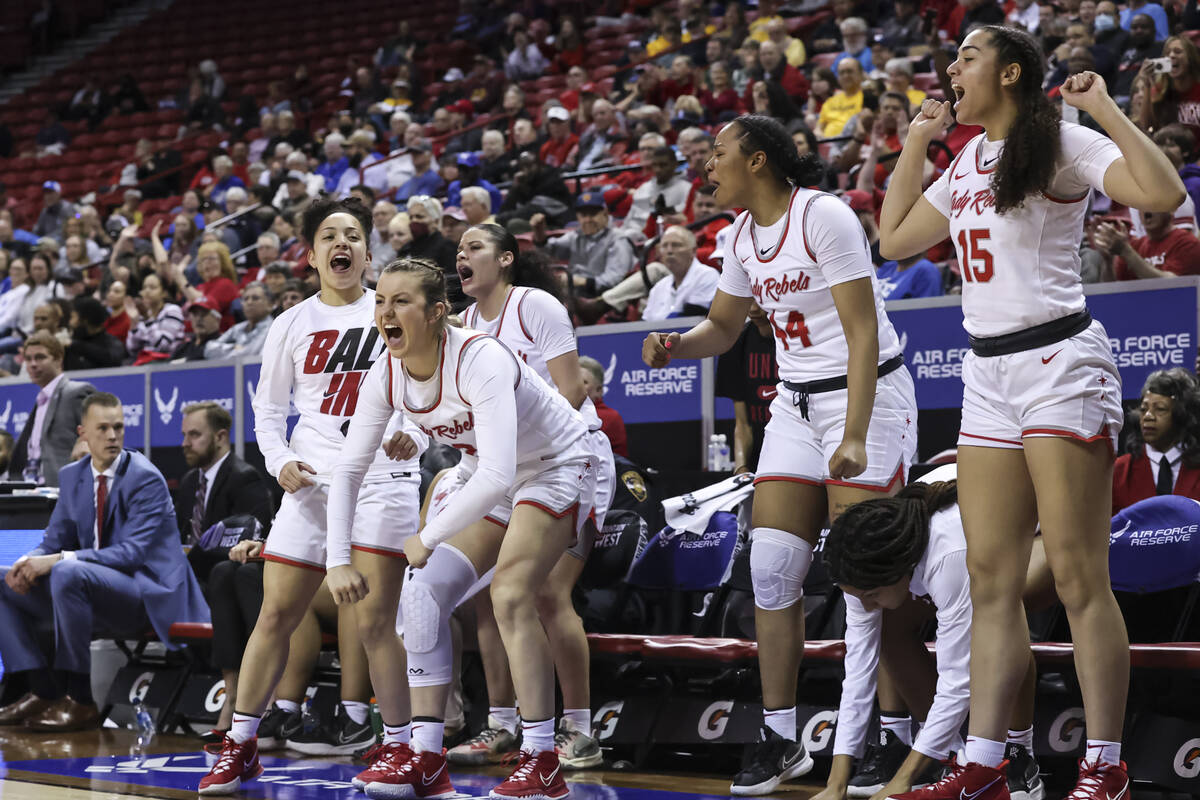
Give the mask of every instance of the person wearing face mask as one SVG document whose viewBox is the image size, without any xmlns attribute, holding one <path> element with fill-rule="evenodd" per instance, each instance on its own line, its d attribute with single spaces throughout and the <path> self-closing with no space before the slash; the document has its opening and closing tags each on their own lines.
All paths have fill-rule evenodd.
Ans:
<svg viewBox="0 0 1200 800">
<path fill-rule="evenodd" d="M 1118 59 L 1128 46 L 1130 33 L 1119 25 L 1116 4 L 1110 0 L 1103 0 L 1099 3 L 1094 0 L 1082 0 L 1079 11 L 1079 21 L 1091 26 L 1096 44 L 1106 48 Z"/>
<path fill-rule="evenodd" d="M 457 247 L 443 235 L 440 228 L 443 212 L 442 204 L 432 196 L 414 196 L 408 200 L 407 206 L 411 239 L 397 253 L 397 257 L 428 259 L 438 264 L 447 275 L 448 295 L 456 311 L 466 306 L 467 301 L 462 292 L 455 266 Z"/>
</svg>

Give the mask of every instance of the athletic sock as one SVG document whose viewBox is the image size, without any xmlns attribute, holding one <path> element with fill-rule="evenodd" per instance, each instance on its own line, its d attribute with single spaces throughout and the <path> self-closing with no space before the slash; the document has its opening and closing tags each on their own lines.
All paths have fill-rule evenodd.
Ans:
<svg viewBox="0 0 1200 800">
<path fill-rule="evenodd" d="M 255 737 L 261 720 L 261 716 L 246 714 L 235 711 L 233 717 L 231 727 L 227 735 L 234 741 L 241 744 Z"/>
<path fill-rule="evenodd" d="M 585 708 L 581 709 L 568 709 L 564 708 L 562 718 L 567 721 L 574 730 L 585 734 L 590 734 L 591 726 L 591 716 L 590 709 Z"/>
<path fill-rule="evenodd" d="M 369 712 L 369 704 L 359 701 L 347 701 L 343 700 L 342 705 L 346 713 L 353 722 L 357 725 L 362 725 L 366 722 Z"/>
<path fill-rule="evenodd" d="M 442 749 L 445 724 L 443 719 L 431 717 L 414 717 L 411 724 L 411 741 L 413 748 L 416 752 L 429 752 L 440 753 Z"/>
<path fill-rule="evenodd" d="M 488 726 L 494 728 L 500 728 L 505 730 L 514 735 L 517 733 L 518 719 L 517 709 L 514 707 L 501 707 L 491 706 L 489 709 L 489 715 Z"/>
<path fill-rule="evenodd" d="M 793 741 L 797 739 L 796 726 L 796 708 L 793 706 L 788 708 L 771 710 L 764 709 L 764 721 L 766 726 L 784 738 Z"/>
<path fill-rule="evenodd" d="M 300 711 L 301 704 L 296 701 L 280 699 L 276 699 L 274 705 L 282 710 L 291 714 Z"/>
<path fill-rule="evenodd" d="M 1015 744 L 1024 747 L 1028 752 L 1032 753 L 1033 749 L 1033 727 L 1032 725 L 1027 728 L 1022 730 L 1008 729 L 1007 742 Z"/>
<path fill-rule="evenodd" d="M 545 720 L 531 721 L 522 720 L 522 750 L 534 754 L 554 750 L 554 717 Z"/>
<path fill-rule="evenodd" d="M 998 767 L 1004 760 L 1005 743 L 972 736 L 968 736 L 965 751 L 965 762 L 974 763 L 993 768 Z"/>
<path fill-rule="evenodd" d="M 888 712 L 881 712 L 880 717 L 881 729 L 891 732 L 907 747 L 911 748 L 913 740 L 912 735 L 912 720 L 910 716 L 896 714 Z"/>
<path fill-rule="evenodd" d="M 383 722 L 383 728 L 384 732 L 383 741 L 384 744 L 408 744 L 411 740 L 411 722 L 406 722 L 400 725 L 393 726 Z"/>
<path fill-rule="evenodd" d="M 1091 764 L 1103 763 L 1118 766 L 1121 762 L 1121 752 L 1122 746 L 1120 742 L 1087 739 L 1085 761 Z"/>
</svg>

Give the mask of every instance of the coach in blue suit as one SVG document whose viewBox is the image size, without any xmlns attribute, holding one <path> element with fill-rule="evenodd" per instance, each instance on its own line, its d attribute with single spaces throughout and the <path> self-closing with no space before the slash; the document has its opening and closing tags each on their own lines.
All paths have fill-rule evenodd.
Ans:
<svg viewBox="0 0 1200 800">
<path fill-rule="evenodd" d="M 60 495 L 40 546 L 16 562 L 0 587 L 0 654 L 6 669 L 27 674 L 32 691 L 13 704 L 0 709 L 0 725 L 24 725 L 39 730 L 66 731 L 96 726 L 100 716 L 90 692 L 90 643 L 94 634 L 138 636 L 151 626 L 162 641 L 167 641 L 169 626 L 176 621 L 209 622 L 209 611 L 180 546 L 174 508 L 162 474 L 143 454 L 123 449 L 124 429 L 123 410 L 118 397 L 98 391 L 84 400 L 79 434 L 88 442 L 91 455 L 60 469 Z M 55 640 L 52 665 L 36 641 L 38 623 L 53 624 Z"/>
</svg>

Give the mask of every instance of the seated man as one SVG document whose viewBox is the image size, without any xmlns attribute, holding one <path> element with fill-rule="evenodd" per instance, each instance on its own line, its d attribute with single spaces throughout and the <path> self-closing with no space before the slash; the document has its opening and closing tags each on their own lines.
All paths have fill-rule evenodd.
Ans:
<svg viewBox="0 0 1200 800">
<path fill-rule="evenodd" d="M 603 194 L 598 191 L 588 191 L 579 195 L 575 202 L 576 217 L 579 224 L 578 228 L 552 238 L 547 238 L 547 222 L 545 214 L 537 213 L 530 218 L 534 243 L 544 247 L 551 257 L 567 262 L 568 270 L 572 277 L 576 296 L 592 297 L 618 284 L 636 265 L 636 258 L 631 241 L 609 225 L 609 217 Z"/>
<path fill-rule="evenodd" d="M 267 332 L 273 320 L 271 313 L 274 303 L 264 284 L 259 282 L 251 282 L 243 288 L 241 294 L 242 308 L 245 320 L 234 325 L 214 340 L 208 341 L 204 347 L 204 359 L 213 360 L 238 356 L 256 356 L 261 353 Z"/>
<path fill-rule="evenodd" d="M 1103 222 L 1094 233 L 1093 239 L 1104 260 L 1101 270 L 1101 280 L 1105 281 L 1168 277 L 1195 274 L 1200 270 L 1200 243 L 1191 231 L 1175 228 L 1173 224 L 1174 212 L 1142 212 L 1142 219 L 1147 236 L 1131 238 L 1123 227 Z"/>
<path fill-rule="evenodd" d="M 65 349 L 64 370 L 94 369 L 120 366 L 126 355 L 124 343 L 104 330 L 109 313 L 100 301 L 88 295 L 75 297 L 72 306 L 71 326 L 73 333 L 72 341 Z"/>
<path fill-rule="evenodd" d="M 118 397 L 99 391 L 85 398 L 79 434 L 87 441 L 91 455 L 61 469 L 60 494 L 41 544 L 9 569 L 0 592 L 0 656 L 8 671 L 26 673 L 31 691 L 15 703 L 0 709 L 0 725 L 25 725 L 36 730 L 69 731 L 96 727 L 101 720 L 90 691 L 90 641 L 99 632 L 137 637 L 150 625 L 165 643 L 172 622 L 208 622 L 210 614 L 180 546 L 175 514 L 163 475 L 142 453 L 124 450 L 124 412 Z M 38 624 L 53 624 L 55 645 L 53 666 L 39 645 L 36 634 Z M 64 677 L 59 686 L 51 666 Z"/>
</svg>

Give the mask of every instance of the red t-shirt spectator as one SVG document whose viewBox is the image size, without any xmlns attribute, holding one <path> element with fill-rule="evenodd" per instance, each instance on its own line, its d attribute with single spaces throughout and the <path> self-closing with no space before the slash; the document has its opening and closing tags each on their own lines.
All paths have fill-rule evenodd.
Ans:
<svg viewBox="0 0 1200 800">
<path fill-rule="evenodd" d="M 728 88 L 716 95 L 709 90 L 705 90 L 701 92 L 698 99 L 708 115 L 709 121 L 716 122 L 722 113 L 728 111 L 741 114 L 742 109 L 741 100 L 733 88 Z"/>
<path fill-rule="evenodd" d="M 803 73 L 791 65 L 785 64 L 782 72 L 777 80 L 785 92 L 797 105 L 803 105 L 807 100 L 811 88 L 808 80 Z M 755 81 L 750 81 L 747 85 L 742 97 L 743 108 L 754 109 L 753 89 Z"/>
<path fill-rule="evenodd" d="M 539 160 L 550 167 L 561 167 L 566 164 L 569 156 L 578 144 L 580 138 L 571 132 L 563 141 L 556 141 L 552 138 L 547 140 L 542 146 L 539 152 Z"/>
<path fill-rule="evenodd" d="M 1194 136 L 1200 141 L 1200 83 L 1196 83 L 1179 101 L 1176 111 L 1176 120 L 1190 129 Z"/>
<path fill-rule="evenodd" d="M 602 425 L 601 430 L 609 438 L 613 453 L 629 459 L 625 425 L 621 416 L 618 411 L 608 406 L 601 400 L 595 400 L 594 404 Z"/>
<path fill-rule="evenodd" d="M 722 269 L 722 258 L 716 252 L 718 232 L 731 224 L 729 220 L 722 218 L 713 221 L 696 233 L 697 244 L 696 257 L 703 263 L 718 270 Z"/>
<path fill-rule="evenodd" d="M 230 309 L 233 301 L 238 297 L 238 289 L 235 283 L 226 277 L 221 276 L 197 286 L 196 288 L 211 300 L 217 303 L 222 314 L 221 331 L 226 330 L 235 323 Z"/>
<path fill-rule="evenodd" d="M 686 95 L 697 95 L 695 82 L 690 80 L 686 83 L 681 83 L 669 78 L 662 82 L 661 88 L 663 99 L 672 101 L 681 96 Z"/>
<path fill-rule="evenodd" d="M 1129 239 L 1131 247 L 1152 266 L 1158 269 L 1179 275 L 1200 274 L 1200 242 L 1191 231 L 1172 228 L 1163 238 L 1155 240 L 1148 237 L 1137 237 Z M 1114 260 L 1114 274 L 1117 280 L 1136 280 L 1137 276 L 1132 272 L 1123 258 L 1117 257 Z"/>
<path fill-rule="evenodd" d="M 122 342 L 125 341 L 131 327 L 131 319 L 128 313 L 123 309 L 117 314 L 111 314 L 104 324 L 104 330 Z"/>
</svg>

